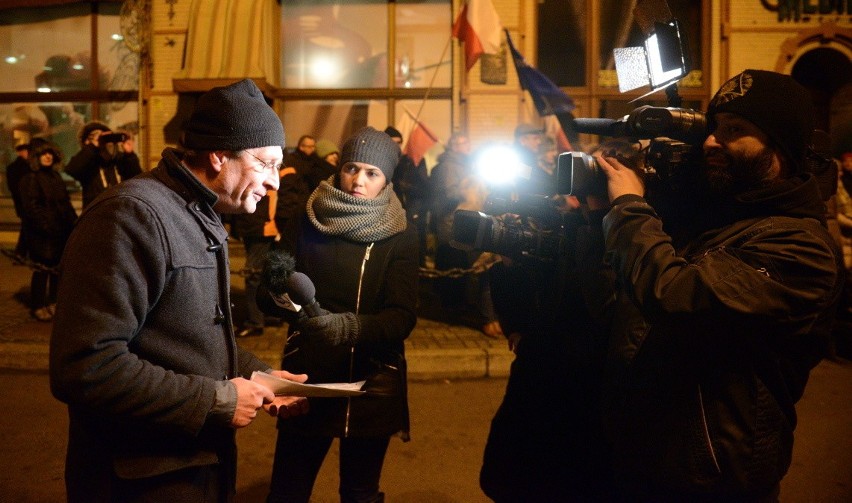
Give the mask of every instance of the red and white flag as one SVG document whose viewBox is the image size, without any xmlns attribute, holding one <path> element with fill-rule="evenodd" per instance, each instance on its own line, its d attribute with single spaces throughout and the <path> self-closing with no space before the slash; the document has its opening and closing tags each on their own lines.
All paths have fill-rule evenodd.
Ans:
<svg viewBox="0 0 852 503">
<path fill-rule="evenodd" d="M 491 0 L 467 0 L 453 26 L 453 36 L 464 44 L 466 70 L 469 71 L 483 53 L 492 54 L 499 54 L 502 35 L 502 28 L 499 18 Z"/>
<path fill-rule="evenodd" d="M 405 139 L 404 145 L 402 147 L 403 153 L 411 158 L 415 165 L 419 164 L 426 154 L 438 141 L 437 136 L 421 121 L 417 120 L 407 108 L 404 108 L 405 114 L 402 115 L 397 125 L 397 129 L 402 132 Z"/>
</svg>

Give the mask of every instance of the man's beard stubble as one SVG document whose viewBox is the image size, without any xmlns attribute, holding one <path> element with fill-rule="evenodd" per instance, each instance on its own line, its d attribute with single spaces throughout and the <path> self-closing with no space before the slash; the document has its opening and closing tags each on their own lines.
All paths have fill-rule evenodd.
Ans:
<svg viewBox="0 0 852 503">
<path fill-rule="evenodd" d="M 727 162 L 723 165 L 704 163 L 703 171 L 709 190 L 721 194 L 732 195 L 768 186 L 773 180 L 769 174 L 773 165 L 773 150 L 767 146 L 754 156 L 747 156 L 740 154 L 731 154 L 718 150 L 713 151 L 711 156 L 724 157 Z"/>
</svg>

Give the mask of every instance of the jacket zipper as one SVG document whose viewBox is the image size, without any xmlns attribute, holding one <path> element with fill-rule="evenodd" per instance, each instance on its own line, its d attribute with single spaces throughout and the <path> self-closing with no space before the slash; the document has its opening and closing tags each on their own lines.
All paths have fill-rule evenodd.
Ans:
<svg viewBox="0 0 852 503">
<path fill-rule="evenodd" d="M 703 396 L 700 384 L 698 387 L 698 395 L 700 411 L 704 434 L 706 443 L 713 462 L 717 473 L 721 473 L 721 471 L 711 440 L 703 402 Z"/>
<path fill-rule="evenodd" d="M 374 243 L 370 243 L 366 248 L 360 269 L 357 294 L 356 301 L 355 314 L 358 315 L 360 310 L 360 304 L 364 275 L 367 261 L 369 260 L 372 247 L 373 247 Z M 351 406 L 351 397 L 347 397 L 347 405 L 345 418 L 344 437 L 348 437 Z M 354 359 L 355 349 L 354 345 L 350 347 L 350 363 L 349 382 L 352 382 L 354 378 Z"/>
</svg>

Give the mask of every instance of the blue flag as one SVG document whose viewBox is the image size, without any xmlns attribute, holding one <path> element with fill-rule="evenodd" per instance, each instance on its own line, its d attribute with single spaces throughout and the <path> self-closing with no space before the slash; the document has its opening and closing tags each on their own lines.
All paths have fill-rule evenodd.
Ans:
<svg viewBox="0 0 852 503">
<path fill-rule="evenodd" d="M 521 87 L 530 93 L 540 116 L 544 116 L 571 112 L 576 108 L 572 99 L 546 76 L 535 68 L 526 63 L 523 57 L 516 49 L 509 35 L 509 31 L 505 29 L 508 45 L 511 51 Z"/>
</svg>

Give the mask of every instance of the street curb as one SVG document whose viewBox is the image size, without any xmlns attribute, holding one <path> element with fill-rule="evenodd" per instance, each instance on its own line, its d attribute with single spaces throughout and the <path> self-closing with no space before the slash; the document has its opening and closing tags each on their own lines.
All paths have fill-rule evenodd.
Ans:
<svg viewBox="0 0 852 503">
<path fill-rule="evenodd" d="M 9 369 L 47 370 L 49 365 L 49 346 L 43 343 L 3 342 L 0 346 L 0 368 Z"/>
<path fill-rule="evenodd" d="M 416 380 L 460 379 L 471 378 L 498 377 L 508 377 L 511 363 L 514 358 L 514 354 L 508 350 L 489 350 L 477 348 L 461 349 L 418 349 L 406 348 L 406 357 L 409 379 Z M 277 349 L 257 349 L 252 351 L 259 359 L 272 365 L 278 364 L 282 353 Z"/>
<path fill-rule="evenodd" d="M 463 349 L 406 349 L 409 380 L 465 379 L 470 378 L 507 377 L 514 354 L 507 350 L 490 350 L 477 348 Z M 49 360 L 49 347 L 42 343 L 29 343 L 5 342 L 0 345 L 0 368 L 7 369 L 48 370 Z M 254 350 L 255 355 L 262 360 L 273 365 L 280 360 L 280 350 Z"/>
</svg>

